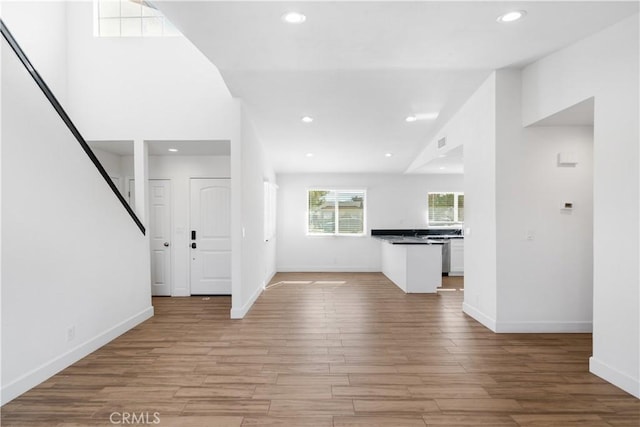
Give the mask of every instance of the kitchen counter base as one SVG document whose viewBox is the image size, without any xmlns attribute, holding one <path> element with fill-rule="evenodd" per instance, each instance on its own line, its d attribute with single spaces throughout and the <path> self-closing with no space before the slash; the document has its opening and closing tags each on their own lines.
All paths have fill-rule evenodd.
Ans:
<svg viewBox="0 0 640 427">
<path fill-rule="evenodd" d="M 442 246 L 425 244 L 419 245 L 400 245 L 382 242 L 382 273 L 406 293 L 435 293 L 442 283 Z"/>
</svg>

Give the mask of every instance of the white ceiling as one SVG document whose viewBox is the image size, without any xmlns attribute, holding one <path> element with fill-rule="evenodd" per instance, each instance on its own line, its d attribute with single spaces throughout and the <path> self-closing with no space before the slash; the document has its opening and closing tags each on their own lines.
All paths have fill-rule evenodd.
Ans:
<svg viewBox="0 0 640 427">
<path fill-rule="evenodd" d="M 638 11 L 638 2 L 434 2 L 355 1 L 278 2 L 163 1 L 155 3 L 181 31 L 218 67 L 232 94 L 244 100 L 257 132 L 267 149 L 277 172 L 404 172 L 426 143 L 493 69 L 522 66 L 604 28 Z M 497 16 L 514 9 L 525 9 L 529 14 L 520 22 L 504 24 L 496 22 Z M 304 13 L 308 19 L 301 25 L 286 24 L 280 19 L 284 13 L 292 10 Z M 407 115 L 440 111 L 439 119 L 405 123 Z M 305 124 L 299 121 L 304 114 L 314 117 L 313 123 Z"/>
<path fill-rule="evenodd" d="M 230 141 L 199 140 L 179 141 L 166 141 L 148 141 L 148 151 L 149 155 L 167 155 L 171 156 L 182 155 L 201 155 L 224 156 L 230 156 Z M 169 149 L 177 149 L 177 152 L 170 152 Z"/>
<path fill-rule="evenodd" d="M 194 155 L 199 156 L 203 155 L 222 156 L 230 156 L 230 141 L 201 140 L 192 140 L 170 141 L 162 140 L 164 141 L 148 141 L 148 154 L 156 156 L 165 156 Z M 93 149 L 98 149 L 113 154 L 121 156 L 132 156 L 134 153 L 134 142 L 130 140 L 128 141 L 113 141 L 101 140 L 99 141 L 87 141 L 88 145 Z M 177 149 L 177 152 L 172 152 L 168 149 Z"/>
</svg>

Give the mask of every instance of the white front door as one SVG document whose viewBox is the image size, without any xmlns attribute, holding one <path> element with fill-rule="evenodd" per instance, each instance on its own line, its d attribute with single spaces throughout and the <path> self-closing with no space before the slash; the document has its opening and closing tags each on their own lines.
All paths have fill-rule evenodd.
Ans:
<svg viewBox="0 0 640 427">
<path fill-rule="evenodd" d="M 151 258 L 151 275 L 152 295 L 157 296 L 171 296 L 171 290 L 171 180 L 149 180 L 149 231 Z"/>
<path fill-rule="evenodd" d="M 196 179 L 190 180 L 191 194 L 191 224 L 189 237 L 191 246 L 191 278 L 190 282 L 192 295 L 231 295 L 231 244 L 230 179 Z"/>
</svg>

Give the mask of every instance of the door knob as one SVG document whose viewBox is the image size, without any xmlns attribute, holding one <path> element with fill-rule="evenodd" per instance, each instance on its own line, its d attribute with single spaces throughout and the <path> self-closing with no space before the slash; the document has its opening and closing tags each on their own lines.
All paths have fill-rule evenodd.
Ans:
<svg viewBox="0 0 640 427">
<path fill-rule="evenodd" d="M 191 248 L 193 249 L 197 249 L 195 248 L 197 247 L 195 242 L 191 244 Z"/>
<path fill-rule="evenodd" d="M 164 247 L 169 247 L 170 243 L 169 245 L 169 242 L 164 242 Z"/>
</svg>

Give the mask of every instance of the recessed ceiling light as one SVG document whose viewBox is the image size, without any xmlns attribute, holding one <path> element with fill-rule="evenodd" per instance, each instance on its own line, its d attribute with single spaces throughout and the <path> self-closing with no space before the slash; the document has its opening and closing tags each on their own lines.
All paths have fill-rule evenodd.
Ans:
<svg viewBox="0 0 640 427">
<path fill-rule="evenodd" d="M 313 122 L 314 118 L 309 116 L 305 116 L 301 118 L 301 121 L 305 123 L 309 123 Z"/>
<path fill-rule="evenodd" d="M 443 158 L 446 157 L 446 154 L 442 154 L 438 155 L 439 158 Z"/>
<path fill-rule="evenodd" d="M 282 20 L 285 22 L 293 24 L 298 24 L 302 23 L 306 21 L 306 17 L 304 14 L 296 12 L 289 12 L 282 15 Z"/>
<path fill-rule="evenodd" d="M 527 13 L 526 11 L 522 10 L 515 10 L 517 11 L 512 11 L 504 14 L 498 17 L 496 21 L 503 23 L 513 22 L 522 19 Z"/>
<path fill-rule="evenodd" d="M 406 122 L 414 122 L 420 120 L 431 120 L 435 119 L 439 116 L 439 112 L 432 112 L 428 113 L 420 113 L 406 117 Z"/>
<path fill-rule="evenodd" d="M 315 155 L 312 153 L 306 153 L 306 157 L 312 157 Z"/>
<path fill-rule="evenodd" d="M 431 113 L 426 113 L 416 114 L 415 116 L 417 120 L 431 120 L 436 119 L 439 115 L 439 113 L 437 112 L 429 112 Z"/>
<path fill-rule="evenodd" d="M 385 153 L 385 157 L 392 157 L 393 155 L 393 153 Z"/>
<path fill-rule="evenodd" d="M 168 149 L 169 152 L 177 152 L 180 150 L 173 148 Z"/>
<path fill-rule="evenodd" d="M 443 167 L 438 168 L 441 170 L 445 170 L 447 168 L 443 166 Z"/>
</svg>

